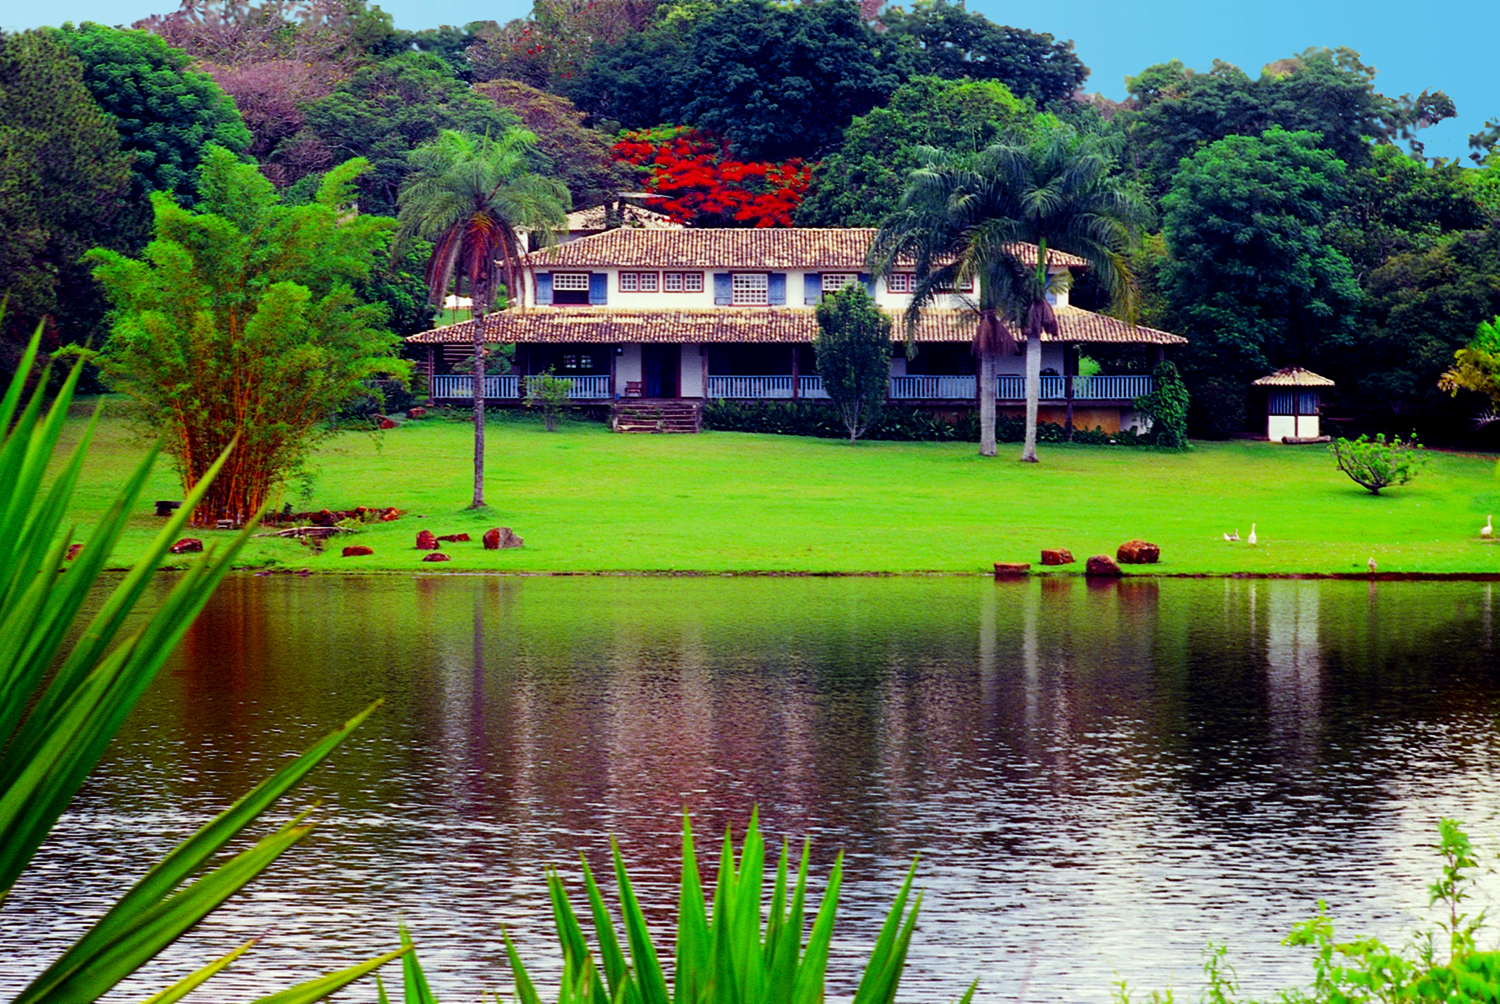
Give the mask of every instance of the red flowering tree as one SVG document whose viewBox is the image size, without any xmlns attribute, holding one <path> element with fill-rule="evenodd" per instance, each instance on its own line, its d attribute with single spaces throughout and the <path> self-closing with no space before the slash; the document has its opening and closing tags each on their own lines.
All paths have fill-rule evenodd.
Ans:
<svg viewBox="0 0 1500 1004">
<path fill-rule="evenodd" d="M 808 188 L 812 165 L 795 158 L 779 163 L 746 163 L 728 159 L 726 144 L 700 131 L 686 127 L 669 126 L 626 133 L 613 149 L 616 159 L 648 170 L 647 189 L 670 197 L 652 206 L 686 225 L 702 227 L 791 227 L 793 214 Z"/>
</svg>

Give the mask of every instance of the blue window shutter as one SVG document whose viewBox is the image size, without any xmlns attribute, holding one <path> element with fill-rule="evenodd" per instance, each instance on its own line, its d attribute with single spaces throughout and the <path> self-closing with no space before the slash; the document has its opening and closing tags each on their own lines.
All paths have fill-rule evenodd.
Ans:
<svg viewBox="0 0 1500 1004">
<path fill-rule="evenodd" d="M 714 273 L 714 301 L 716 305 L 728 305 L 732 303 L 732 278 L 730 273 Z"/>
<path fill-rule="evenodd" d="M 804 273 L 804 305 L 815 305 L 821 302 L 822 293 L 821 286 L 821 273 Z"/>
<path fill-rule="evenodd" d="M 591 305 L 607 305 L 608 273 L 591 273 L 589 281 L 589 301 Z"/>
<path fill-rule="evenodd" d="M 859 281 L 864 284 L 869 295 L 873 298 L 876 292 L 874 276 L 868 273 L 859 273 Z"/>
<path fill-rule="evenodd" d="M 787 273 L 768 273 L 768 305 L 786 305 Z"/>
<path fill-rule="evenodd" d="M 536 304 L 553 304 L 552 277 L 550 273 L 536 273 Z"/>
</svg>

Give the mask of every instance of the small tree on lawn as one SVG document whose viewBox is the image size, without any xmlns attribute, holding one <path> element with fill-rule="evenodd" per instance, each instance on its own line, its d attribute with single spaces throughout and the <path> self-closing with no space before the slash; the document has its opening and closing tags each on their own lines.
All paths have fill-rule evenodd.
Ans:
<svg viewBox="0 0 1500 1004">
<path fill-rule="evenodd" d="M 550 370 L 526 378 L 526 407 L 536 409 L 542 415 L 545 431 L 555 432 L 561 417 L 569 408 L 574 380 L 558 377 Z"/>
<path fill-rule="evenodd" d="M 390 372 L 403 376 L 410 365 L 394 357 L 399 343 L 386 328 L 383 307 L 362 303 L 352 289 L 368 277 L 395 221 L 353 212 L 353 181 L 368 165 L 355 159 L 329 172 L 313 205 L 285 206 L 264 176 L 226 150 L 211 146 L 203 164 L 196 212 L 183 209 L 166 193 L 153 195 L 154 237 L 139 260 L 100 248 L 87 254 L 113 308 L 109 334 L 97 360 L 107 380 L 140 403 L 142 420 L 163 439 L 189 492 L 234 439 L 238 444 L 193 514 L 197 525 L 250 518 L 323 432 L 340 406 L 365 391 L 365 379 Z"/>
<path fill-rule="evenodd" d="M 1373 494 L 1378 494 L 1382 488 L 1406 484 L 1414 479 L 1427 458 L 1415 435 L 1405 442 L 1398 434 L 1388 439 L 1382 432 L 1372 439 L 1363 434 L 1354 440 L 1337 438 L 1328 449 L 1335 454 L 1337 466 L 1353 480 Z"/>
<path fill-rule="evenodd" d="M 857 440 L 879 416 L 886 399 L 890 378 L 891 320 L 876 307 L 863 284 L 855 283 L 827 297 L 816 309 L 818 328 L 815 344 L 816 366 L 824 387 L 849 432 L 851 443 Z"/>
</svg>

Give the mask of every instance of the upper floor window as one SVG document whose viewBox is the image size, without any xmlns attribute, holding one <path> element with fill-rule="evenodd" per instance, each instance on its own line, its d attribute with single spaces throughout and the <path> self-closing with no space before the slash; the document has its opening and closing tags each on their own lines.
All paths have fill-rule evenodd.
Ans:
<svg viewBox="0 0 1500 1004">
<path fill-rule="evenodd" d="M 702 292 L 704 288 L 703 272 L 664 272 L 662 276 L 662 289 L 666 292 Z"/>
<path fill-rule="evenodd" d="M 913 291 L 915 277 L 913 273 L 894 273 L 887 276 L 886 281 L 888 291 L 892 293 L 909 293 Z"/>
<path fill-rule="evenodd" d="M 656 292 L 659 287 L 659 273 L 654 272 L 620 272 L 619 277 L 619 287 L 622 292 Z"/>
<path fill-rule="evenodd" d="M 858 276 L 853 273 L 822 273 L 821 278 L 821 290 L 825 295 L 837 292 L 858 282 Z"/>
<path fill-rule="evenodd" d="M 768 275 L 764 273 L 735 273 L 732 277 L 732 304 L 766 305 L 769 301 L 769 290 Z"/>
<path fill-rule="evenodd" d="M 589 283 L 590 277 L 588 273 L 552 273 L 553 291 L 582 291 L 586 293 L 589 289 Z"/>
<path fill-rule="evenodd" d="M 962 293 L 971 293 L 973 290 L 973 278 L 964 278 L 958 285 L 956 291 Z M 955 292 L 955 287 L 950 283 L 943 283 L 936 286 L 936 291 L 942 293 L 951 293 Z"/>
</svg>

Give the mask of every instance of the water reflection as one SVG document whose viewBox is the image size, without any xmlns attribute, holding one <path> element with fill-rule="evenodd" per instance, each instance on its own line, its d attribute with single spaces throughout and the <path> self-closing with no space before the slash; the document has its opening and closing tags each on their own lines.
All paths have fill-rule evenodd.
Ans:
<svg viewBox="0 0 1500 1004">
<path fill-rule="evenodd" d="M 0 938 L 24 947 L 0 961 L 0 993 L 12 992 L 82 921 L 56 904 L 95 909 L 166 846 L 309 740 L 378 696 L 388 704 L 312 782 L 303 800 L 324 799 L 321 831 L 256 889 L 181 945 L 120 999 L 140 998 L 192 964 L 274 924 L 255 965 L 224 984 L 240 998 L 364 957 L 390 942 L 398 915 L 419 931 L 440 997 L 463 1000 L 504 979 L 501 923 L 552 973 L 542 863 L 555 862 L 573 877 L 579 852 L 604 871 L 609 833 L 619 834 L 653 924 L 666 925 L 674 913 L 680 811 L 710 838 L 759 807 L 770 838 L 812 836 L 818 869 L 846 850 L 845 940 L 836 946 L 835 994 L 849 995 L 857 963 L 911 857 L 920 852 L 926 897 L 904 1000 L 951 1001 L 978 975 L 983 999 L 1104 1001 L 1118 973 L 1137 986 L 1194 986 L 1203 944 L 1229 940 L 1246 990 L 1263 994 L 1304 979 L 1307 965 L 1276 943 L 1322 894 L 1349 927 L 1396 937 L 1433 868 L 1425 848 L 1437 815 L 1463 816 L 1480 839 L 1497 838 L 1489 585 L 1211 580 L 678 580 L 372 577 L 352 580 L 232 579 L 204 614 L 29 877 L 0 916 Z"/>
</svg>

